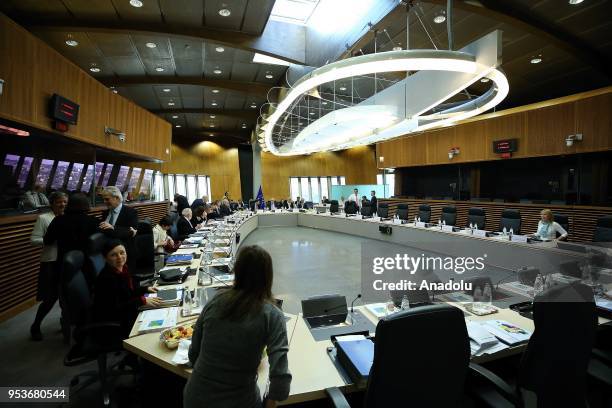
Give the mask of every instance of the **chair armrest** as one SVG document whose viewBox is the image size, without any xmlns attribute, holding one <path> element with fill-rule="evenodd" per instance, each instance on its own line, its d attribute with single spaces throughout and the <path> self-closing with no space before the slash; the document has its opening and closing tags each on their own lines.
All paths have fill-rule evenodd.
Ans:
<svg viewBox="0 0 612 408">
<path fill-rule="evenodd" d="M 327 395 L 331 400 L 332 403 L 335 408 L 350 408 L 350 406 L 344 395 L 342 393 L 339 388 L 335 387 L 331 388 L 326 388 L 325 391 Z"/>
<path fill-rule="evenodd" d="M 513 388 L 502 379 L 491 371 L 475 363 L 469 363 L 470 373 L 473 376 L 484 380 L 493 386 L 497 392 L 516 407 L 522 407 L 523 405 L 521 397 L 516 392 Z"/>
</svg>

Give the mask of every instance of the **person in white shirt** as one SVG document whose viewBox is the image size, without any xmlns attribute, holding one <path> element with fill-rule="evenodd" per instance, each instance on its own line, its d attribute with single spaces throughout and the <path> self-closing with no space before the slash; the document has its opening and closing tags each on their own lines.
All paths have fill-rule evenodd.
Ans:
<svg viewBox="0 0 612 408">
<path fill-rule="evenodd" d="M 361 199 L 360 199 L 358 190 L 356 187 L 353 191 L 353 193 L 348 197 L 347 201 L 352 201 L 356 203 L 357 207 L 361 207 L 360 202 L 361 204 Z"/>
<path fill-rule="evenodd" d="M 24 205 L 26 209 L 37 209 L 37 208 L 49 206 L 50 204 L 48 199 L 44 193 L 44 187 L 38 184 L 35 184 L 31 191 L 27 191 L 24 195 Z"/>
<path fill-rule="evenodd" d="M 37 311 L 35 319 L 30 329 L 31 336 L 32 340 L 38 341 L 42 340 L 42 334 L 40 328 L 42 322 L 45 316 L 50 312 L 58 298 L 59 284 L 59 265 L 57 261 L 57 248 L 56 244 L 44 245 L 43 239 L 51 222 L 55 217 L 63 214 L 67 204 L 68 198 L 66 194 L 61 192 L 55 192 L 50 195 L 51 207 L 51 211 L 39 215 L 33 228 L 30 241 L 33 246 L 42 247 L 40 258 L 40 267 L 38 279 L 38 285 L 37 300 L 41 302 Z"/>
<path fill-rule="evenodd" d="M 541 210 L 541 220 L 539 221 L 537 230 L 534 235 L 544 240 L 565 240 L 568 234 L 566 230 L 558 223 L 554 221 L 554 216 L 551 210 L 547 209 Z M 557 233 L 561 234 L 557 239 Z"/>
<path fill-rule="evenodd" d="M 156 254 L 162 254 L 166 252 L 165 249 L 166 245 L 174 245 L 173 239 L 167 235 L 167 231 L 171 228 L 172 222 L 171 218 L 165 215 L 153 229 L 153 234 L 154 250 Z"/>
</svg>

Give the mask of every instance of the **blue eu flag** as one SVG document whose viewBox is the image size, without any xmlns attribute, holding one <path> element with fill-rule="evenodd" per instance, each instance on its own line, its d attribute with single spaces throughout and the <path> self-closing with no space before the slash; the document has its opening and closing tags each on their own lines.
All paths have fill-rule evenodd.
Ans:
<svg viewBox="0 0 612 408">
<path fill-rule="evenodd" d="M 260 185 L 256 199 L 258 203 L 258 207 L 261 209 L 265 209 L 265 202 L 261 185 Z"/>
</svg>

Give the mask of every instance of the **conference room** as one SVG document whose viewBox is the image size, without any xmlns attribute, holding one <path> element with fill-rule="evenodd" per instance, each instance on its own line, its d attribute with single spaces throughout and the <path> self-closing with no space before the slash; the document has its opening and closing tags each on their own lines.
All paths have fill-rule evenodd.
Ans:
<svg viewBox="0 0 612 408">
<path fill-rule="evenodd" d="M 8 406 L 225 407 L 612 407 L 612 29 L 610 0 L 114 0 L 0 1 L 0 212 L 0 353 L 0 403 Z"/>
</svg>

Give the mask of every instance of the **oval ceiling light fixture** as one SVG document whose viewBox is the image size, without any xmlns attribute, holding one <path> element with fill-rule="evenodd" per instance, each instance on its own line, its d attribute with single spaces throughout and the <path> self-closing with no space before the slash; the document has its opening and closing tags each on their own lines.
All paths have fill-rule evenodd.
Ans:
<svg viewBox="0 0 612 408">
<path fill-rule="evenodd" d="M 576 5 L 580 4 L 585 0 L 569 0 L 569 4 L 572 5 Z"/>
<path fill-rule="evenodd" d="M 392 50 L 395 51 L 401 51 L 402 49 L 402 47 L 400 46 L 394 46 Z"/>
<path fill-rule="evenodd" d="M 173 120 L 174 119 L 177 119 L 178 117 L 178 115 L 172 115 Z"/>
<path fill-rule="evenodd" d="M 227 8 L 221 8 L 220 10 L 219 8 L 218 14 L 223 17 L 229 17 L 231 14 L 231 10 Z"/>
<path fill-rule="evenodd" d="M 181 126 L 182 125 L 179 124 L 175 125 L 175 128 L 181 128 Z"/>
<path fill-rule="evenodd" d="M 217 106 L 218 105 L 216 101 L 215 103 L 214 101 L 210 104 L 213 106 Z"/>
<path fill-rule="evenodd" d="M 542 62 L 542 60 L 541 56 L 535 56 L 537 57 L 533 57 L 530 61 L 531 64 L 538 64 Z"/>
<path fill-rule="evenodd" d="M 272 79 L 275 77 L 269 72 L 267 72 L 265 76 L 268 79 Z"/>
<path fill-rule="evenodd" d="M 490 79 L 486 77 L 482 77 L 484 78 L 481 78 L 480 82 L 485 83 L 489 82 L 490 80 Z"/>
<path fill-rule="evenodd" d="M 212 119 L 215 119 L 216 117 L 217 116 L 213 114 L 213 115 L 208 116 Z"/>
<path fill-rule="evenodd" d="M 163 92 L 168 93 L 172 90 L 168 88 L 164 88 L 163 91 Z"/>
<path fill-rule="evenodd" d="M 72 36 L 73 35 L 68 35 L 68 37 L 66 41 L 65 40 L 65 44 L 71 47 L 75 47 L 79 45 L 79 42 L 75 40 Z"/>
<path fill-rule="evenodd" d="M 213 73 L 217 75 L 218 75 L 222 74 L 222 70 L 221 70 L 217 68 L 213 70 Z"/>
<path fill-rule="evenodd" d="M 139 0 L 130 0 L 129 3 L 132 6 L 136 8 L 139 8 L 143 6 L 143 1 Z"/>
<path fill-rule="evenodd" d="M 220 91 L 218 89 L 214 89 L 213 88 L 212 93 L 218 94 Z"/>
<path fill-rule="evenodd" d="M 152 49 L 157 47 L 157 44 L 153 42 L 148 42 L 144 45 L 148 48 Z"/>
<path fill-rule="evenodd" d="M 421 131 L 448 126 L 491 109 L 500 103 L 508 94 L 509 86 L 506 76 L 497 68 L 501 63 L 501 32 L 496 30 L 457 51 L 437 50 L 412 50 L 392 51 L 358 56 L 338 61 L 313 70 L 294 83 L 267 118 L 268 123 L 263 130 L 266 146 L 273 154 L 285 156 L 307 154 L 320 151 L 339 150 L 361 145 L 366 145 Z M 374 78 L 375 74 L 393 73 L 412 73 L 385 87 L 372 87 L 372 94 L 358 98 L 348 98 L 336 99 L 335 110 L 326 109 L 323 116 L 296 130 L 293 119 L 300 118 L 299 109 L 304 109 L 313 90 L 320 89 L 332 94 L 337 82 L 346 83 L 355 79 Z M 493 83 L 484 93 L 471 99 L 448 103 L 454 96 L 486 76 Z"/>
<path fill-rule="evenodd" d="M 92 64 L 92 65 L 89 69 L 90 71 L 94 73 L 98 73 L 101 72 L 101 69 L 94 64 Z"/>
<path fill-rule="evenodd" d="M 159 66 L 155 68 L 155 71 L 159 72 L 163 72 L 166 70 L 162 67 Z"/>
<path fill-rule="evenodd" d="M 215 49 L 215 51 L 219 53 L 223 53 L 225 50 L 225 48 L 221 46 L 217 46 Z"/>
<path fill-rule="evenodd" d="M 171 101 L 172 102 L 168 102 L 168 106 L 174 106 L 175 104 L 175 103 Z"/>
</svg>

